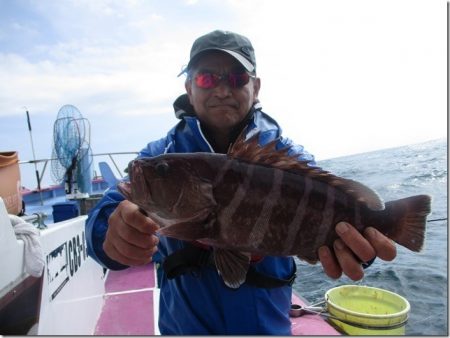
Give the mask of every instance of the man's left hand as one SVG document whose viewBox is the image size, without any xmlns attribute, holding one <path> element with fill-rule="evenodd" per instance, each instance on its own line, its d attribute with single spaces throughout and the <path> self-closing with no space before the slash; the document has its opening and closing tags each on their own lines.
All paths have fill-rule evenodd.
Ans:
<svg viewBox="0 0 450 338">
<path fill-rule="evenodd" d="M 345 222 L 341 222 L 336 225 L 336 232 L 339 237 L 334 243 L 333 250 L 326 246 L 319 247 L 319 258 L 326 274 L 330 277 L 336 279 L 340 277 L 343 273 L 355 281 L 362 279 L 364 275 L 364 271 L 361 263 L 370 261 L 376 257 L 386 261 L 392 261 L 396 256 L 396 247 L 393 241 L 372 227 L 366 228 L 363 234 L 359 232 L 351 225 Z"/>
</svg>

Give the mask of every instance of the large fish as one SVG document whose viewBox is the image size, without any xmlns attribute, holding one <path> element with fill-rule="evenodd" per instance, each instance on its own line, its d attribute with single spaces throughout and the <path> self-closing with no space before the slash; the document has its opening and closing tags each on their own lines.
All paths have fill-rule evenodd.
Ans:
<svg viewBox="0 0 450 338">
<path fill-rule="evenodd" d="M 147 215 L 161 226 L 159 234 L 190 242 L 195 240 L 213 247 L 215 265 L 227 286 L 237 288 L 245 281 L 251 255 L 296 256 L 311 263 L 318 262 L 318 247 L 325 245 L 331 246 L 336 237 L 335 226 L 340 221 L 347 221 L 362 232 L 366 227 L 372 226 L 401 245 L 413 251 L 420 251 L 424 241 L 426 218 L 430 211 L 430 196 L 420 195 L 384 203 L 375 192 L 358 182 L 339 177 L 288 155 L 288 148 L 276 150 L 274 141 L 262 147 L 258 143 L 258 134 L 246 141 L 240 136 L 227 154 L 199 153 L 166 154 L 154 157 L 134 160 L 129 165 L 130 182 L 120 183 L 119 188 L 126 198 L 138 205 Z"/>
</svg>

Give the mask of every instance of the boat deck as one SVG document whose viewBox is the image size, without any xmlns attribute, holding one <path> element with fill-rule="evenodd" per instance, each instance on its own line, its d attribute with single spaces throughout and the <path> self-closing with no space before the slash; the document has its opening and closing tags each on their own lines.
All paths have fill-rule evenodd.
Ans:
<svg viewBox="0 0 450 338">
<path fill-rule="evenodd" d="M 27 203 L 27 213 L 44 212 L 49 217 L 45 220 L 49 226 L 40 230 L 40 240 L 46 260 L 41 293 L 37 302 L 40 306 L 40 310 L 36 312 L 36 317 L 39 321 L 28 332 L 41 335 L 58 334 L 93 335 L 158 335 L 159 289 L 157 285 L 157 276 L 154 264 L 117 271 L 107 271 L 106 275 L 102 267 L 85 255 L 85 226 L 86 215 L 73 218 L 53 224 L 52 210 L 55 202 L 66 202 L 65 196 L 58 196 L 44 201 L 43 205 L 38 201 Z M 0 217 L 1 228 L 10 238 L 2 237 L 2 249 L 7 250 L 1 262 L 4 271 L 10 271 L 11 276 L 3 276 L 5 287 L 23 274 L 23 258 L 9 249 L 9 245 L 24 255 L 23 242 L 17 240 L 1 198 L 0 201 Z M 308 314 L 295 318 L 291 318 L 293 335 L 340 335 L 322 316 Z M 302 306 L 306 306 L 304 299 L 293 294 L 292 303 Z"/>
<path fill-rule="evenodd" d="M 159 291 L 156 285 L 156 272 L 153 264 L 140 267 L 132 267 L 126 270 L 116 271 L 109 271 L 105 286 L 105 300 L 102 311 L 95 330 L 95 335 L 152 335 L 159 334 L 157 322 L 157 318 Z M 293 335 L 341 335 L 321 317 L 317 315 L 306 314 L 300 317 L 291 318 Z M 294 294 L 292 302 L 302 306 L 306 306 L 304 301 Z"/>
<path fill-rule="evenodd" d="M 292 335 L 307 336 L 325 336 L 342 335 L 338 331 L 319 315 L 315 314 L 306 314 L 300 317 L 291 317 L 292 329 L 291 328 Z M 308 305 L 293 292 L 292 301 L 293 304 L 297 304 L 303 307 Z"/>
<path fill-rule="evenodd" d="M 156 303 L 159 298 L 158 291 L 156 284 L 156 275 L 154 270 L 154 264 L 150 264 L 142 267 L 132 267 L 126 270 L 118 271 L 109 271 L 105 285 L 105 302 L 95 330 L 95 335 L 152 335 L 159 334 L 157 326 L 157 309 L 160 307 Z"/>
</svg>

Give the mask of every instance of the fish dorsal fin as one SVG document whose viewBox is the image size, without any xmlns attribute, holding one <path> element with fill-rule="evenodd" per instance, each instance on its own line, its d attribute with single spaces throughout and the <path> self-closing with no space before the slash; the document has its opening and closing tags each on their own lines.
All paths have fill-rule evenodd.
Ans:
<svg viewBox="0 0 450 338">
<path fill-rule="evenodd" d="M 357 201 L 363 203 L 369 208 L 373 210 L 383 210 L 385 207 L 383 200 L 381 198 L 375 191 L 361 183 L 353 180 L 341 178 L 330 174 L 331 177 L 332 175 L 335 179 L 331 182 L 334 186 L 356 198 Z"/>
<path fill-rule="evenodd" d="M 230 148 L 227 154 L 230 157 L 252 163 L 264 165 L 283 170 L 299 173 L 324 182 L 331 185 L 355 198 L 359 202 L 363 203 L 373 210 L 384 210 L 384 203 L 376 192 L 364 185 L 356 181 L 339 177 L 332 174 L 316 166 L 309 166 L 310 161 L 304 160 L 300 160 L 295 156 L 288 155 L 290 145 L 281 149 L 276 149 L 276 145 L 279 139 L 276 139 L 263 146 L 259 146 L 259 132 L 246 141 L 244 132 L 242 132 L 236 141 Z"/>
</svg>

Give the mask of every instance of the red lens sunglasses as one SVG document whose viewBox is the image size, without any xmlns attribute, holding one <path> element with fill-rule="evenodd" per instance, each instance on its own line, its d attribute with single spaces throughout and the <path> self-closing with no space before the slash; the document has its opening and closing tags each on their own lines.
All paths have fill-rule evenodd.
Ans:
<svg viewBox="0 0 450 338">
<path fill-rule="evenodd" d="M 245 72 L 218 74 L 210 72 L 199 72 L 194 77 L 195 84 L 200 88 L 205 89 L 212 89 L 218 86 L 221 80 L 225 79 L 229 87 L 234 89 L 244 87 L 249 81 L 250 77 L 256 78 L 255 76 Z"/>
</svg>

